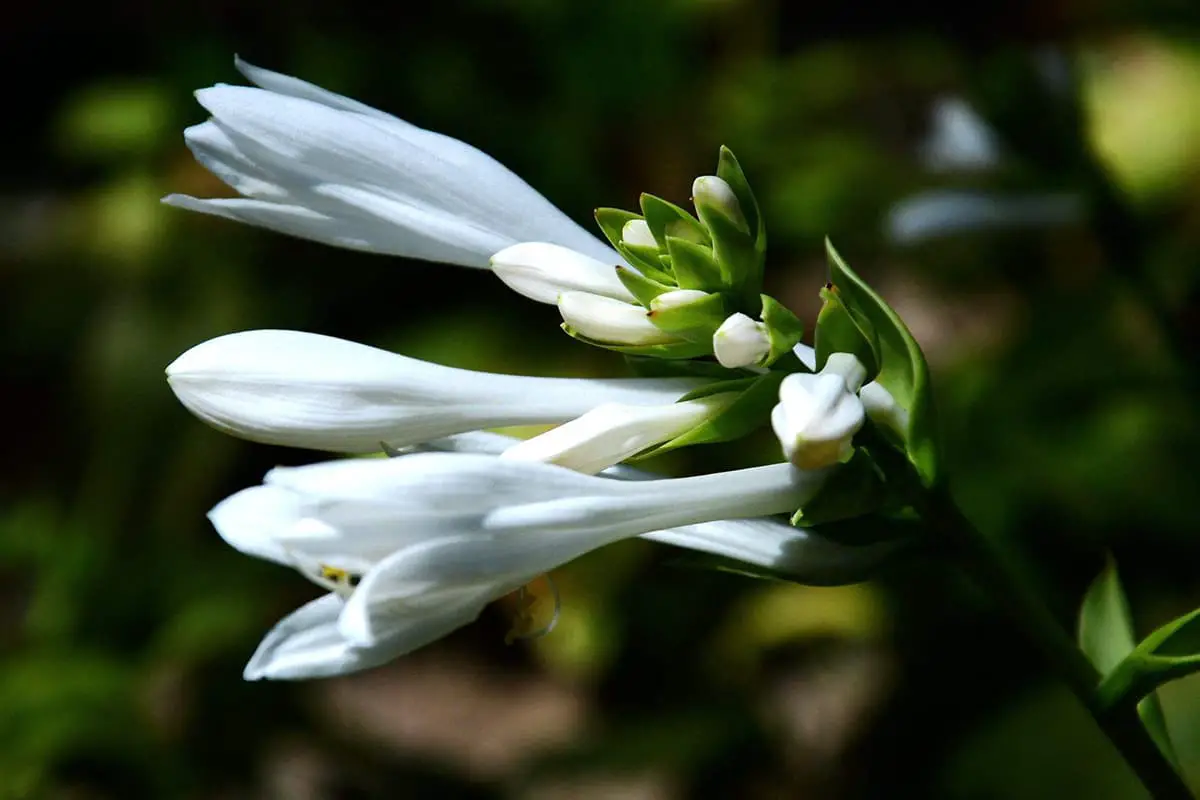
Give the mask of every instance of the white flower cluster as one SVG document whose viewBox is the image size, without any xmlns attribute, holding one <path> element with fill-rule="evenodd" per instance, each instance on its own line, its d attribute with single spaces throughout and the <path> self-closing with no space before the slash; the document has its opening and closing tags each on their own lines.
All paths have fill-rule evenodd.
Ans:
<svg viewBox="0 0 1200 800">
<path fill-rule="evenodd" d="M 719 391 L 684 397 L 706 382 L 696 378 L 590 380 L 512 376 L 453 369 L 311 332 L 256 330 L 220 336 L 190 349 L 166 369 L 170 386 L 187 409 L 212 426 L 249 440 L 349 454 L 400 452 L 393 458 L 350 458 L 269 472 L 262 485 L 236 493 L 211 510 L 210 521 L 229 544 L 246 553 L 295 568 L 329 592 L 287 617 L 269 633 L 245 670 L 247 679 L 329 676 L 370 667 L 422 646 L 473 620 L 485 605 L 563 563 L 616 540 L 640 536 L 794 573 L 799 579 L 823 582 L 879 560 L 879 548 L 845 548 L 763 516 L 792 511 L 812 498 L 862 422 L 861 367 L 832 359 L 823 374 L 786 377 L 772 421 L 791 463 L 687 478 L 654 480 L 614 465 L 701 425 L 728 407 L 738 395 Z M 418 127 L 307 83 L 238 62 L 253 87 L 217 85 L 196 94 L 212 118 L 187 130 L 184 137 L 198 160 L 243 196 L 233 199 L 165 198 L 165 203 L 343 247 L 493 270 L 508 286 L 536 301 L 557 304 L 565 320 L 593 337 L 648 344 L 664 340 L 615 273 L 621 255 L 580 227 L 499 162 L 467 144 Z M 716 353 L 722 364 L 750 366 L 765 354 L 766 337 L 748 317 L 721 326 Z M 563 423 L 523 443 L 481 432 L 494 426 Z M 634 242 L 651 234 L 633 223 L 622 235 Z M 704 185 L 717 202 L 728 187 Z"/>
</svg>

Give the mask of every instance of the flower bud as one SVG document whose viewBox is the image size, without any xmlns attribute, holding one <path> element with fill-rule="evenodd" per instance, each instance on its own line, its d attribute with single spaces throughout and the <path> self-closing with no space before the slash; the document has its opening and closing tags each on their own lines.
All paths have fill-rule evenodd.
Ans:
<svg viewBox="0 0 1200 800">
<path fill-rule="evenodd" d="M 758 365 L 770 352 L 770 341 L 766 325 L 741 313 L 736 313 L 727 318 L 714 334 L 713 341 L 713 351 L 719 363 L 724 367 L 733 369 Z"/>
<path fill-rule="evenodd" d="M 731 186 L 724 180 L 715 176 L 702 176 L 695 179 L 693 186 L 693 201 L 699 212 L 702 208 L 715 210 L 729 220 L 743 233 L 749 234 L 750 230 L 741 206 Z"/>
<path fill-rule="evenodd" d="M 622 301 L 585 292 L 567 291 L 558 297 L 558 307 L 564 321 L 569 327 L 582 336 L 602 344 L 637 346 L 673 343 L 679 341 L 677 337 L 660 329 L 649 320 L 645 309 Z"/>
<path fill-rule="evenodd" d="M 627 222 L 622 229 L 621 236 L 624 244 L 639 247 L 648 247 L 657 249 L 658 245 L 648 225 L 644 219 L 634 219 Z"/>
<path fill-rule="evenodd" d="M 615 266 L 592 258 L 576 251 L 554 244 L 535 242 L 522 242 L 495 253 L 490 260 L 490 268 L 505 284 L 520 294 L 542 303 L 556 303 L 559 294 L 565 291 L 583 291 L 633 303 L 634 298 L 617 277 Z"/>
<path fill-rule="evenodd" d="M 859 395 L 867 415 L 872 421 L 904 437 L 908 427 L 908 411 L 899 405 L 891 393 L 876 381 L 872 381 L 861 388 Z"/>
<path fill-rule="evenodd" d="M 789 461 L 801 469 L 815 469 L 835 464 L 848 458 L 852 449 L 851 440 L 864 422 L 864 405 L 854 392 L 866 372 L 854 357 L 847 354 L 833 354 L 822 373 L 812 374 L 796 373 L 786 377 L 780 385 L 780 402 L 772 411 L 771 419 L 773 428 Z"/>
<path fill-rule="evenodd" d="M 650 302 L 650 310 L 654 312 L 666 312 L 682 308 L 708 299 L 710 294 L 700 290 L 686 289 L 665 292 L 659 295 Z"/>
</svg>

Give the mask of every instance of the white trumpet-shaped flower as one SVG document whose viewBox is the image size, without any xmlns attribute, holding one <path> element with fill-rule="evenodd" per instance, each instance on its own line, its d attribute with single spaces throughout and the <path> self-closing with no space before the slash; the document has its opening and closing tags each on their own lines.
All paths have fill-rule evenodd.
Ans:
<svg viewBox="0 0 1200 800">
<path fill-rule="evenodd" d="M 557 464 L 582 473 L 594 474 L 621 462 L 650 447 L 670 440 L 694 428 L 724 409 L 738 397 L 737 393 L 726 392 L 693 400 L 661 406 L 630 406 L 614 403 L 602 405 L 573 420 L 540 435 L 519 443 L 504 451 L 503 457 Z"/>
<path fill-rule="evenodd" d="M 166 368 L 169 384 L 182 403 L 199 418 L 219 429 L 253 441 L 339 452 L 378 452 L 381 443 L 401 447 L 460 432 L 511 425 L 555 423 L 571 420 L 605 403 L 655 407 L 671 403 L 702 382 L 690 379 L 581 379 L 514 376 L 450 368 L 328 336 L 285 330 L 256 330 L 220 336 L 189 349 Z"/>
<path fill-rule="evenodd" d="M 773 428 L 789 461 L 803 469 L 814 469 L 833 465 L 849 456 L 852 447 L 851 440 L 864 422 L 864 404 L 856 394 L 865 376 L 865 369 L 855 356 L 836 352 L 830 356 L 821 372 L 815 374 L 797 373 L 789 375 L 780 383 L 780 401 L 773 409 L 771 419 Z"/>
<path fill-rule="evenodd" d="M 619 256 L 492 157 L 463 142 L 421 128 L 298 79 L 236 61 L 238 69 L 259 88 L 219 85 L 197 91 L 196 97 L 212 118 L 185 131 L 185 140 L 197 160 L 244 197 L 231 199 L 203 199 L 173 194 L 163 200 L 170 205 L 220 216 L 340 247 L 485 268 L 490 255 L 521 241 L 543 241 L 565 246 L 606 262 L 619 263 Z"/>
<path fill-rule="evenodd" d="M 537 242 L 522 242 L 494 254 L 491 258 L 491 269 L 511 289 L 538 302 L 554 304 L 563 291 L 582 291 L 632 303 L 636 300 L 617 277 L 615 262 L 606 263 L 562 246 Z"/>
<path fill-rule="evenodd" d="M 562 292 L 558 299 L 558 307 L 564 322 L 581 335 L 600 343 L 627 346 L 637 346 L 675 343 L 681 341 L 677 336 L 660 329 L 651 322 L 645 309 L 634 304 L 591 293 L 576 291 Z"/>
<path fill-rule="evenodd" d="M 767 326 L 740 312 L 729 316 L 715 332 L 713 338 L 713 349 L 715 357 L 722 366 L 732 369 L 759 365 L 767 356 L 770 350 L 770 341 Z"/>
<path fill-rule="evenodd" d="M 811 499 L 824 481 L 825 471 L 801 471 L 784 464 L 681 479 L 626 481 L 584 475 L 555 465 L 461 453 L 419 453 L 390 459 L 354 459 L 270 471 L 261 486 L 241 491 L 214 507 L 209 516 L 220 535 L 236 549 L 296 568 L 333 593 L 288 616 L 267 636 L 246 669 L 246 678 L 298 678 L 337 674 L 378 664 L 424 645 L 473 620 L 485 605 L 551 569 L 610 542 L 652 531 L 705 524 L 713 520 L 787 512 Z M 729 526 L 677 533 L 681 542 L 717 538 L 728 552 L 757 549 L 755 527 Z"/>
</svg>

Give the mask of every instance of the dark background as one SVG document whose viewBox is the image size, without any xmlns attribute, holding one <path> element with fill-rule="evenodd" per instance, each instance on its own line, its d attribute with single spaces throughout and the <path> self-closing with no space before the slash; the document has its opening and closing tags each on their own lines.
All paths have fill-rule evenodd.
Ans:
<svg viewBox="0 0 1200 800">
<path fill-rule="evenodd" d="M 685 204 L 693 176 L 712 171 L 720 143 L 736 151 L 765 209 L 770 237 L 768 289 L 810 321 L 816 308 L 825 235 L 894 304 L 924 346 L 935 373 L 954 491 L 982 529 L 1015 544 L 1066 626 L 1109 547 L 1118 557 L 1141 634 L 1198 603 L 1197 402 L 1200 383 L 1200 14 L 1192 3 L 817 4 L 728 0 L 450 1 L 422 6 L 352 2 L 119 3 L 101 5 L 25 4 L 7 12 L 0 36 L 6 95 L 0 189 L 0 491 L 0 797 L 105 798 L 1140 797 L 1138 787 L 1082 711 L 969 585 L 939 565 L 917 559 L 893 566 L 872 583 L 830 590 L 783 586 L 672 566 L 672 551 L 638 541 L 614 546 L 555 572 L 566 606 L 557 631 L 536 642 L 505 646 L 502 609 L 422 652 L 358 677 L 291 685 L 241 682 L 241 668 L 267 627 L 316 591 L 298 575 L 244 557 L 221 544 L 203 513 L 275 464 L 311 462 L 315 454 L 243 444 L 203 427 L 174 402 L 161 370 L 186 347 L 227 331 L 275 326 L 320 331 L 455 365 L 530 374 L 618 375 L 621 361 L 562 336 L 554 309 L 523 300 L 486 273 L 345 252 L 159 206 L 164 193 L 227 194 L 187 153 L 180 131 L 205 118 L 189 91 L 216 82 L 240 82 L 231 57 L 299 76 L 484 148 L 581 221 L 598 205 L 632 208 L 643 189 Z M 988 169 L 940 169 L 930 159 L 934 109 L 954 97 L 988 119 L 1000 156 Z M 1200 782 L 1200 691 L 1187 679 L 1162 691 L 1169 726 L 1194 782 Z M 719 469 L 777 457 L 769 435 L 737 445 L 687 450 L 661 466 L 678 472 Z M 948 189 L 975 193 L 990 211 L 974 220 L 956 200 L 917 235 L 896 229 L 916 197 Z"/>
</svg>

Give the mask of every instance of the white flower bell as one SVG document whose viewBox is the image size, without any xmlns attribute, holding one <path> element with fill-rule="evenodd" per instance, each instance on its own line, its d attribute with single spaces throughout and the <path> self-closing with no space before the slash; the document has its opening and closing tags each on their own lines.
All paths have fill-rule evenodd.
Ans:
<svg viewBox="0 0 1200 800">
<path fill-rule="evenodd" d="M 722 366 L 732 369 L 759 366 L 770 352 L 770 340 L 766 325 L 742 313 L 735 313 L 726 319 L 713 335 L 713 349 L 715 357 Z"/>
<path fill-rule="evenodd" d="M 795 373 L 785 377 L 780 386 L 780 401 L 772 411 L 771 420 L 773 428 L 789 461 L 802 469 L 814 469 L 835 464 L 847 458 L 852 450 L 851 440 L 865 421 L 863 403 L 856 394 L 866 374 L 863 365 L 852 354 L 836 353 L 830 356 L 823 370 L 816 374 Z"/>
</svg>

